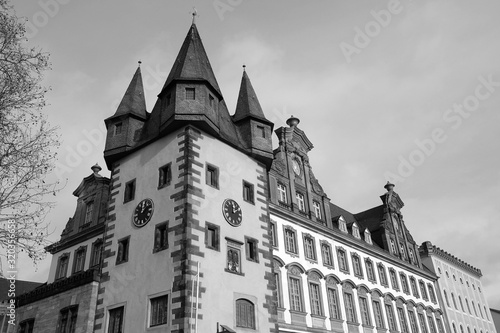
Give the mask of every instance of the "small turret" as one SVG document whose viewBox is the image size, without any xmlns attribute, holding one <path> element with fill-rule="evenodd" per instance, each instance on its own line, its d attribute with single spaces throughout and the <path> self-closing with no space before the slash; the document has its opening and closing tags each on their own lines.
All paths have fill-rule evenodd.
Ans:
<svg viewBox="0 0 500 333">
<path fill-rule="evenodd" d="M 111 168 L 112 163 L 124 153 L 132 148 L 136 142 L 138 138 L 140 130 L 147 119 L 146 106 L 141 71 L 139 65 L 114 115 L 105 120 L 107 131 L 107 135 L 104 155 L 108 168 Z"/>
</svg>

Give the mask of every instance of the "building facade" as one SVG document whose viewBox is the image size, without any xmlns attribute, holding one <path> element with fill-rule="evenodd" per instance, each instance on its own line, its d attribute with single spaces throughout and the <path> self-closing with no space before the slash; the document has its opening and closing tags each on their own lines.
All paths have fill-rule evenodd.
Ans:
<svg viewBox="0 0 500 333">
<path fill-rule="evenodd" d="M 308 155 L 313 146 L 294 116 L 274 132 L 279 146 L 273 150 L 272 140 L 274 125 L 266 118 L 247 74 L 244 69 L 235 112 L 230 115 L 196 28 L 193 22 L 153 109 L 147 113 L 140 66 L 136 71 L 115 113 L 105 120 L 107 135 L 104 155 L 111 179 L 99 175 L 100 168 L 97 164 L 73 194 L 78 198 L 74 217 L 69 220 L 59 241 L 47 248 L 53 259 L 47 283 L 18 298 L 18 329 L 20 333 L 43 332 L 69 333 L 168 332 L 251 332 L 454 333 L 447 324 L 437 282 L 439 275 L 423 266 L 418 247 L 400 214 L 404 203 L 391 184 L 387 184 L 379 206 L 354 214 L 333 204 L 314 175 Z"/>
<path fill-rule="evenodd" d="M 497 332 L 489 308 L 486 297 L 484 293 L 480 279 L 482 275 L 481 270 L 474 267 L 429 242 L 424 242 L 420 248 L 420 255 L 425 266 L 439 277 L 437 283 L 440 297 L 442 301 L 442 308 L 448 320 L 452 333 L 486 333 Z"/>
</svg>

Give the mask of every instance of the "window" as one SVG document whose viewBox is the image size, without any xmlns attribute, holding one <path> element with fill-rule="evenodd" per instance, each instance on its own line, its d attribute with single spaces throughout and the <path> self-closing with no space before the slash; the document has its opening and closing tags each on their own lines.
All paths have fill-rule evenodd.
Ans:
<svg viewBox="0 0 500 333">
<path fill-rule="evenodd" d="M 355 222 L 352 226 L 352 234 L 355 238 L 359 239 L 361 238 L 359 230 L 359 228 L 356 224 Z"/>
<path fill-rule="evenodd" d="M 253 184 L 243 181 L 243 200 L 250 203 L 254 204 L 254 188 Z"/>
<path fill-rule="evenodd" d="M 271 235 L 271 244 L 273 247 L 277 247 L 278 245 L 278 241 L 277 236 L 278 238 L 277 231 L 276 223 L 272 222 L 270 223 Z"/>
<path fill-rule="evenodd" d="M 260 134 L 261 137 L 264 138 L 266 137 L 265 130 L 266 129 L 262 126 L 257 126 L 257 130 L 258 134 Z"/>
<path fill-rule="evenodd" d="M 86 204 L 85 220 L 85 224 L 90 223 L 92 222 L 93 214 L 94 203 L 95 202 L 91 201 Z"/>
<path fill-rule="evenodd" d="M 410 283 L 412 290 L 413 295 L 418 298 L 419 296 L 418 290 L 415 278 L 414 277 L 410 277 Z"/>
<path fill-rule="evenodd" d="M 473 308 L 475 312 L 475 316 L 477 317 L 478 316 L 476 308 L 473 301 L 471 301 L 472 305 L 472 309 Z"/>
<path fill-rule="evenodd" d="M 403 308 L 399 307 L 397 307 L 398 318 L 401 330 L 402 333 L 408 333 L 408 326 L 404 312 Z"/>
<path fill-rule="evenodd" d="M 405 274 L 404 273 L 400 273 L 400 277 L 402 289 L 403 292 L 409 294 L 409 288 L 407 278 Z"/>
<path fill-rule="evenodd" d="M 461 297 L 462 296 L 458 296 L 459 301 L 461 308 L 462 311 L 465 312 Z"/>
<path fill-rule="evenodd" d="M 404 245 L 405 244 L 400 244 L 400 251 L 402 259 L 406 259 L 406 251 Z"/>
<path fill-rule="evenodd" d="M 436 299 L 435 295 L 434 290 L 431 284 L 428 284 L 427 286 L 428 288 L 430 299 L 433 303 L 436 303 Z"/>
<path fill-rule="evenodd" d="M 210 108 L 215 109 L 215 99 L 210 93 L 209 96 L 209 100 L 208 98 Z"/>
<path fill-rule="evenodd" d="M 302 299 L 301 282 L 300 278 L 289 276 L 289 282 L 290 304 L 290 308 L 293 312 L 294 311 L 302 312 Z"/>
<path fill-rule="evenodd" d="M 326 266 L 333 267 L 333 259 L 332 255 L 331 246 L 327 243 L 321 243 L 321 249 L 323 264 Z"/>
<path fill-rule="evenodd" d="M 195 100 L 195 88 L 185 88 L 186 100 Z"/>
<path fill-rule="evenodd" d="M 236 326 L 246 328 L 255 329 L 255 315 L 254 304 L 248 300 L 244 299 L 237 299 L 236 302 Z"/>
<path fill-rule="evenodd" d="M 166 223 L 162 223 L 155 226 L 154 243 L 154 247 L 153 252 L 157 252 L 168 248 L 168 224 Z"/>
<path fill-rule="evenodd" d="M 479 304 L 478 305 L 479 312 L 481 316 L 481 318 L 483 318 L 484 319 L 482 311 Z"/>
<path fill-rule="evenodd" d="M 73 273 L 77 273 L 83 271 L 84 269 L 86 253 L 86 246 L 82 246 L 75 250 L 75 253 L 73 265 Z"/>
<path fill-rule="evenodd" d="M 370 231 L 367 229 L 365 229 L 364 234 L 364 239 L 366 243 L 371 245 L 373 244 Z"/>
<path fill-rule="evenodd" d="M 394 313 L 392 304 L 385 304 L 386 313 L 388 325 L 390 330 L 393 331 L 397 331 L 397 328 Z"/>
<path fill-rule="evenodd" d="M 124 306 L 110 310 L 109 313 L 109 320 L 108 333 L 122 333 L 123 323 Z"/>
<path fill-rule="evenodd" d="M 328 301 L 330 313 L 330 318 L 340 320 L 341 318 L 338 296 L 337 290 L 331 287 L 328 287 L 327 290 Z"/>
<path fill-rule="evenodd" d="M 317 201 L 313 201 L 313 207 L 315 215 L 315 216 L 318 220 L 322 220 L 321 207 L 319 202 Z"/>
<path fill-rule="evenodd" d="M 436 320 L 438 331 L 440 333 L 445 333 L 444 327 L 442 322 L 440 318 L 436 318 Z"/>
<path fill-rule="evenodd" d="M 65 253 L 61 255 L 58 260 L 58 265 L 56 271 L 56 279 L 58 279 L 65 278 L 67 274 L 68 265 L 70 253 Z"/>
<path fill-rule="evenodd" d="M 285 243 L 285 249 L 286 251 L 294 254 L 298 254 L 297 250 L 296 241 L 296 233 L 294 229 L 287 227 L 284 229 Z"/>
<path fill-rule="evenodd" d="M 398 254 L 397 253 L 395 242 L 393 239 L 390 239 L 391 252 L 394 254 Z"/>
<path fill-rule="evenodd" d="M 368 303 L 366 297 L 364 297 L 360 296 L 359 299 L 360 310 L 361 314 L 362 324 L 366 326 L 371 326 L 370 313 L 369 306 L 368 308 Z"/>
<path fill-rule="evenodd" d="M 298 192 L 296 194 L 297 204 L 300 211 L 304 212 L 305 210 L 305 208 L 304 195 Z"/>
<path fill-rule="evenodd" d="M 309 294 L 311 306 L 311 314 L 320 316 L 323 314 L 322 307 L 321 294 L 320 287 L 319 283 L 315 282 L 309 282 Z"/>
<path fill-rule="evenodd" d="M 467 298 L 465 298 L 465 299 L 466 304 L 469 314 L 473 315 L 472 314 L 469 303 Z"/>
<path fill-rule="evenodd" d="M 414 255 L 413 249 L 409 249 L 409 252 L 410 262 L 416 264 L 415 258 Z"/>
<path fill-rule="evenodd" d="M 32 318 L 30 319 L 29 319 L 22 321 L 19 325 L 18 333 L 33 333 L 34 324 L 35 320 L 36 319 Z M 5 319 L 5 323 L 7 324 L 7 319 Z M 2 332 L 4 332 L 3 329 Z M 1 326 L 0 328 L 1 330 Z"/>
<path fill-rule="evenodd" d="M 208 164 L 206 166 L 206 184 L 215 188 L 218 188 L 218 174 L 219 176 L 218 168 L 212 165 Z"/>
<path fill-rule="evenodd" d="M 378 270 L 380 283 L 384 286 L 388 286 L 386 275 L 386 272 L 384 266 L 381 264 L 378 265 Z"/>
<path fill-rule="evenodd" d="M 447 306 L 450 307 L 450 305 L 447 293 L 446 294 L 446 290 L 443 290 L 444 297 L 446 302 Z"/>
<path fill-rule="evenodd" d="M 419 283 L 421 295 L 424 300 L 428 300 L 427 292 L 426 291 L 425 284 L 424 282 L 420 280 Z"/>
<path fill-rule="evenodd" d="M 360 278 L 363 278 L 363 273 L 361 264 L 361 260 L 359 256 L 360 255 L 354 254 L 351 255 L 352 259 L 354 275 Z"/>
<path fill-rule="evenodd" d="M 343 248 L 338 248 L 337 251 L 338 260 L 339 264 L 339 268 L 340 270 L 345 272 L 349 272 L 349 269 L 347 261 L 346 252 Z"/>
<path fill-rule="evenodd" d="M 304 246 L 304 250 L 305 256 L 307 259 L 314 260 L 315 262 L 316 259 L 315 242 L 313 237 L 307 234 L 303 236 Z"/>
<path fill-rule="evenodd" d="M 219 251 L 219 226 L 206 222 L 205 231 L 205 244 L 207 248 Z"/>
<path fill-rule="evenodd" d="M 77 314 L 78 310 L 78 306 L 71 306 L 60 311 L 58 323 L 56 332 L 59 333 L 74 333 L 76 328 Z"/>
<path fill-rule="evenodd" d="M 418 328 L 416 320 L 415 313 L 413 311 L 409 310 L 408 311 L 408 315 L 410 323 L 412 333 L 418 333 Z"/>
<path fill-rule="evenodd" d="M 375 319 L 375 323 L 377 328 L 385 328 L 383 319 L 381 305 L 379 301 L 377 300 L 373 300 L 372 302 L 373 306 L 373 310 Z"/>
<path fill-rule="evenodd" d="M 454 306 L 457 311 L 458 309 L 456 302 L 455 297 L 452 291 L 451 295 L 452 301 Z"/>
<path fill-rule="evenodd" d="M 129 245 L 130 235 L 129 237 L 122 239 L 118 241 L 118 249 L 116 263 L 117 265 L 128 261 L 128 257 Z"/>
<path fill-rule="evenodd" d="M 373 267 L 373 263 L 371 260 L 367 259 L 366 258 L 365 263 L 367 275 L 368 280 L 373 282 L 377 282 L 376 281 L 375 275 Z"/>
<path fill-rule="evenodd" d="M 121 134 L 122 130 L 122 123 L 120 122 L 121 123 L 116 123 L 114 127 L 114 136 Z"/>
<path fill-rule="evenodd" d="M 101 239 L 98 239 L 93 243 L 92 248 L 90 264 L 90 267 L 92 267 L 96 266 L 100 264 L 102 260 L 102 245 L 103 243 Z"/>
<path fill-rule="evenodd" d="M 158 188 L 162 188 L 166 186 L 170 185 L 172 179 L 171 164 L 172 163 L 169 163 L 159 168 L 159 177 Z"/>
<path fill-rule="evenodd" d="M 277 294 L 277 298 L 278 304 L 276 305 L 280 308 L 283 308 L 283 302 L 282 291 L 281 278 L 280 274 L 276 272 L 276 265 L 275 267 L 275 271 L 274 275 L 276 288 Z"/>
<path fill-rule="evenodd" d="M 287 190 L 285 185 L 278 183 L 277 187 L 278 193 L 278 200 L 283 203 L 287 203 Z"/>
<path fill-rule="evenodd" d="M 487 320 L 489 320 L 488 313 L 488 312 L 485 306 L 483 306 L 484 308 L 484 312 Z"/>
<path fill-rule="evenodd" d="M 428 333 L 426 324 L 425 323 L 425 319 L 423 314 L 419 313 L 418 316 L 421 332 L 422 333 Z"/>
<path fill-rule="evenodd" d="M 344 292 L 344 300 L 346 313 L 346 317 L 347 321 L 353 323 L 357 323 L 355 306 L 353 297 L 352 293 Z"/>
<path fill-rule="evenodd" d="M 389 271 L 391 282 L 392 288 L 395 290 L 399 290 L 399 286 L 398 284 L 397 277 L 396 273 L 394 269 L 390 268 Z"/>
<path fill-rule="evenodd" d="M 135 179 L 126 183 L 125 188 L 124 199 L 124 203 L 128 202 L 134 199 L 135 195 L 136 181 Z"/>
<path fill-rule="evenodd" d="M 258 262 L 258 251 L 257 244 L 259 242 L 255 239 L 247 237 L 245 237 L 246 256 L 247 260 L 255 262 Z"/>
<path fill-rule="evenodd" d="M 240 259 L 241 255 L 240 254 L 240 250 L 230 246 L 228 246 L 227 251 L 227 268 L 226 268 L 228 272 L 237 273 L 241 273 L 241 263 Z"/>
<path fill-rule="evenodd" d="M 427 317 L 429 329 L 430 331 L 430 333 L 436 333 L 436 330 L 433 319 L 431 315 L 428 315 Z"/>
<path fill-rule="evenodd" d="M 169 93 L 166 98 L 166 106 L 169 106 L 170 105 L 172 101 L 172 97 L 170 93 Z"/>
<path fill-rule="evenodd" d="M 168 323 L 168 295 L 164 295 L 159 297 L 151 298 L 150 303 L 151 308 L 150 317 L 150 327 L 166 324 Z"/>
</svg>

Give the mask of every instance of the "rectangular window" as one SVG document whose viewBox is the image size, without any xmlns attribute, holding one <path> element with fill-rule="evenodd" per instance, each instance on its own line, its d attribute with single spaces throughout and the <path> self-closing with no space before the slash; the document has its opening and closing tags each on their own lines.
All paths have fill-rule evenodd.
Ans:
<svg viewBox="0 0 500 333">
<path fill-rule="evenodd" d="M 116 263 L 117 265 L 128 261 L 129 242 L 130 238 L 131 237 L 127 237 L 118 241 L 118 247 Z"/>
<path fill-rule="evenodd" d="M 378 267 L 379 277 L 380 283 L 384 286 L 388 286 L 386 275 L 386 273 L 385 269 L 383 265 L 379 265 Z"/>
<path fill-rule="evenodd" d="M 236 302 L 236 326 L 239 327 L 251 329 L 255 329 L 255 307 L 253 303 L 245 299 L 237 299 Z"/>
<path fill-rule="evenodd" d="M 399 291 L 399 287 L 397 279 L 397 277 L 396 273 L 394 269 L 391 269 L 389 270 L 390 276 L 392 287 L 393 289 Z"/>
<path fill-rule="evenodd" d="M 91 223 L 93 218 L 93 213 L 94 203 L 95 202 L 91 201 L 86 204 L 85 220 L 85 224 L 90 223 Z"/>
<path fill-rule="evenodd" d="M 409 289 L 407 280 L 406 275 L 405 275 L 401 273 L 400 276 L 401 284 L 403 293 L 409 293 Z"/>
<path fill-rule="evenodd" d="M 124 306 L 109 310 L 109 320 L 108 333 L 122 333 L 123 331 L 123 324 Z"/>
<path fill-rule="evenodd" d="M 300 285 L 301 281 L 300 279 L 293 277 L 290 276 L 289 279 L 290 305 L 290 309 L 294 311 L 297 311 L 302 312 L 302 294 Z"/>
<path fill-rule="evenodd" d="M 66 277 L 67 273 L 68 266 L 69 260 L 69 254 L 65 253 L 59 257 L 58 264 L 56 272 L 56 279 L 60 279 Z"/>
<path fill-rule="evenodd" d="M 385 328 L 383 319 L 381 306 L 379 301 L 375 300 L 372 301 L 374 314 L 376 327 L 379 328 Z"/>
<path fill-rule="evenodd" d="M 320 285 L 315 283 L 310 282 L 309 285 L 309 294 L 311 305 L 311 314 L 321 316 L 322 314 L 321 298 Z"/>
<path fill-rule="evenodd" d="M 428 284 L 428 289 L 431 301 L 434 303 L 436 303 L 436 299 L 433 287 L 431 286 L 433 285 Z M 467 301 L 467 298 L 466 300 L 467 306 L 469 308 L 469 312 L 470 314 L 470 310 L 469 305 Z"/>
<path fill-rule="evenodd" d="M 437 325 L 438 331 L 440 333 L 445 333 L 443 324 L 440 318 L 436 318 Z"/>
<path fill-rule="evenodd" d="M 284 232 L 285 240 L 285 250 L 290 253 L 297 254 L 296 238 L 296 234 L 294 230 L 289 228 L 285 228 Z"/>
<path fill-rule="evenodd" d="M 270 223 L 271 233 L 271 244 L 273 247 L 277 247 L 278 245 L 277 232 L 277 228 L 275 223 L 273 222 Z"/>
<path fill-rule="evenodd" d="M 347 322 L 356 323 L 357 323 L 356 315 L 356 311 L 354 302 L 353 295 L 349 293 L 344 293 L 344 298 Z"/>
<path fill-rule="evenodd" d="M 352 256 L 353 267 L 354 275 L 361 278 L 363 277 L 363 274 L 361 264 L 361 260 L 359 256 L 355 254 Z"/>
<path fill-rule="evenodd" d="M 185 88 L 186 98 L 186 100 L 195 100 L 195 88 Z"/>
<path fill-rule="evenodd" d="M 90 267 L 92 267 L 96 266 L 100 264 L 102 259 L 102 244 L 103 244 L 101 240 L 97 240 L 92 246 L 91 260 Z"/>
<path fill-rule="evenodd" d="M 296 194 L 297 204 L 300 211 L 304 212 L 305 210 L 305 208 L 304 195 L 298 192 Z"/>
<path fill-rule="evenodd" d="M 278 200 L 283 203 L 287 203 L 287 191 L 286 186 L 282 185 L 283 184 L 279 184 L 277 185 L 278 195 Z"/>
<path fill-rule="evenodd" d="M 218 178 L 219 172 L 218 168 L 212 165 L 208 164 L 206 166 L 206 184 L 211 186 L 215 188 L 218 188 Z"/>
<path fill-rule="evenodd" d="M 418 290 L 415 279 L 412 277 L 410 277 L 410 282 L 412 290 L 414 296 L 418 298 L 419 296 Z"/>
<path fill-rule="evenodd" d="M 313 201 L 313 207 L 315 215 L 318 220 L 322 220 L 321 207 L 319 202 L 315 201 Z"/>
<path fill-rule="evenodd" d="M 84 269 L 86 253 L 86 247 L 84 247 L 77 249 L 75 252 L 73 267 L 73 273 L 77 273 L 83 271 Z"/>
<path fill-rule="evenodd" d="M 58 333 L 74 333 L 76 329 L 76 325 L 78 309 L 78 306 L 71 306 L 60 311 L 59 319 L 56 331 Z"/>
<path fill-rule="evenodd" d="M 333 267 L 333 262 L 332 253 L 330 245 L 326 244 L 327 243 L 322 243 L 321 246 L 321 248 L 323 263 L 326 266 Z"/>
<path fill-rule="evenodd" d="M 265 138 L 266 136 L 265 132 L 265 128 L 262 126 L 257 126 L 257 131 L 260 137 Z"/>
<path fill-rule="evenodd" d="M 124 199 L 124 203 L 128 202 L 134 199 L 135 195 L 136 181 L 135 179 L 126 183 L 125 188 Z"/>
<path fill-rule="evenodd" d="M 420 313 L 419 312 L 418 316 L 421 332 L 422 333 L 428 333 L 427 327 L 425 321 L 424 315 Z"/>
<path fill-rule="evenodd" d="M 419 284 L 422 298 L 425 300 L 427 300 L 428 299 L 426 290 L 425 285 L 423 281 L 419 281 Z M 462 309 L 463 311 L 463 307 L 462 305 Z"/>
<path fill-rule="evenodd" d="M 120 122 L 121 123 L 116 123 L 114 129 L 114 136 L 121 134 L 122 130 L 122 123 Z"/>
<path fill-rule="evenodd" d="M 220 245 L 219 236 L 219 230 L 220 230 L 219 226 L 207 222 L 206 224 L 205 231 L 205 243 L 207 248 L 219 251 L 219 243 Z"/>
<path fill-rule="evenodd" d="M 158 188 L 161 188 L 170 185 L 172 179 L 171 164 L 172 163 L 169 163 L 159 168 L 159 175 Z"/>
<path fill-rule="evenodd" d="M 210 93 L 209 95 L 209 104 L 210 108 L 215 109 L 215 99 Z"/>
<path fill-rule="evenodd" d="M 412 333 L 419 333 L 415 315 L 414 311 L 408 310 L 408 315 L 410 323 L 410 325 Z"/>
<path fill-rule="evenodd" d="M 398 306 L 397 310 L 399 322 L 401 330 L 402 333 L 408 333 L 408 327 L 406 319 L 403 308 L 399 308 Z"/>
<path fill-rule="evenodd" d="M 154 247 L 153 252 L 157 252 L 168 248 L 168 224 L 166 223 L 162 223 L 155 226 L 154 243 Z"/>
<path fill-rule="evenodd" d="M 389 304 L 387 304 L 385 305 L 387 320 L 388 324 L 391 331 L 397 331 L 397 328 L 394 315 L 393 306 Z"/>
<path fill-rule="evenodd" d="M 150 327 L 166 324 L 168 323 L 168 295 L 158 297 L 154 298 L 150 300 L 151 311 L 150 316 Z"/>
<path fill-rule="evenodd" d="M 337 253 L 339 265 L 339 268 L 341 271 L 348 272 L 349 270 L 347 262 L 347 259 L 345 250 L 341 249 L 337 249 Z"/>
<path fill-rule="evenodd" d="M 373 265 L 372 261 L 368 260 L 366 260 L 365 263 L 368 280 L 374 282 L 376 281 L 375 274 L 374 275 Z"/>
<path fill-rule="evenodd" d="M 432 316 L 427 315 L 429 316 L 427 316 L 428 322 L 430 333 L 436 333 L 436 330 Z"/>
<path fill-rule="evenodd" d="M 303 237 L 304 245 L 304 249 L 305 257 L 308 259 L 312 260 L 316 260 L 316 255 L 314 238 L 313 238 L 310 236 L 305 236 Z"/>
<path fill-rule="evenodd" d="M 276 305 L 280 308 L 283 308 L 282 291 L 281 287 L 282 289 L 281 283 L 280 274 L 276 273 L 274 273 L 275 283 L 277 294 L 277 298 L 278 304 Z"/>
<path fill-rule="evenodd" d="M 328 301 L 330 313 L 331 318 L 340 320 L 341 318 L 337 290 L 332 288 L 328 288 L 327 291 Z"/>
<path fill-rule="evenodd" d="M 22 321 L 19 325 L 18 333 L 33 333 L 35 319 L 33 318 Z M 8 324 L 7 316 L 3 317 L 4 316 L 0 316 L 0 319 L 5 318 L 4 320 L 5 320 L 3 328 L 1 326 L 0 328 L 0 332 L 7 332 Z"/>
<path fill-rule="evenodd" d="M 365 297 L 359 297 L 359 301 L 361 313 L 362 324 L 366 326 L 371 326 L 370 313 L 367 300 Z"/>
<path fill-rule="evenodd" d="M 250 182 L 243 181 L 243 200 L 250 203 L 254 204 L 254 188 L 253 184 L 249 183 Z"/>
<path fill-rule="evenodd" d="M 255 262 L 258 262 L 258 250 L 257 245 L 258 241 L 255 239 L 247 237 L 245 237 L 246 256 L 247 260 Z"/>
<path fill-rule="evenodd" d="M 227 265 L 226 270 L 229 272 L 234 273 L 241 274 L 241 254 L 240 249 L 228 246 L 227 251 Z"/>
</svg>

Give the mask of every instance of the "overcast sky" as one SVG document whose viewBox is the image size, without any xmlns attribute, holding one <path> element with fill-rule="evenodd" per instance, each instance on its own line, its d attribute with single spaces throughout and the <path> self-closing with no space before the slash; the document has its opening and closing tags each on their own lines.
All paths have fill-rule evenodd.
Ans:
<svg viewBox="0 0 500 333">
<path fill-rule="evenodd" d="M 68 185 L 56 196 L 57 206 L 49 217 L 55 242 L 77 206 L 72 193 L 96 161 L 104 168 L 102 174 L 109 177 L 102 154 L 104 147 L 103 120 L 113 114 L 141 59 L 148 111 L 152 108 L 191 23 L 191 8 L 196 5 L 198 28 L 228 107 L 233 114 L 244 64 L 266 115 L 279 128 L 291 114 L 301 119 L 299 127 L 304 130 L 315 147 L 310 153 L 310 161 L 316 176 L 333 202 L 354 213 L 379 205 L 384 183 L 391 179 L 405 204 L 402 210 L 406 224 L 419 244 L 427 240 L 483 271 L 482 281 L 490 306 L 500 310 L 500 255 L 499 237 L 500 157 L 499 151 L 500 121 L 500 20 L 500 2 L 495 0 L 375 1 L 263 1 L 223 0 L 210 1 L 120 0 L 42 0 L 38 1 L 15 1 L 17 14 L 28 18 L 28 34 L 31 44 L 40 46 L 50 53 L 53 70 L 46 75 L 45 83 L 52 87 L 45 110 L 52 125 L 59 126 L 62 139 L 58 165 L 53 177 L 60 177 Z M 50 259 L 49 255 L 36 272 L 30 262 L 22 259 L 19 279 L 46 281 Z"/>
</svg>

